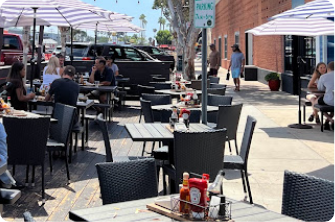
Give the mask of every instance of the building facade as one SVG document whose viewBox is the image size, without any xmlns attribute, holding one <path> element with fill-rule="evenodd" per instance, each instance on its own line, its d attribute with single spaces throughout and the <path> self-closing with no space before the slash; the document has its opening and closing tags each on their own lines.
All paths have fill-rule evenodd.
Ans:
<svg viewBox="0 0 335 222">
<path fill-rule="evenodd" d="M 241 50 L 245 56 L 247 65 L 252 65 L 258 69 L 258 81 L 264 82 L 264 76 L 268 73 L 273 71 L 282 73 L 283 80 L 285 74 L 291 75 L 291 81 L 293 82 L 296 65 L 292 58 L 296 51 L 298 39 L 302 38 L 304 42 L 304 57 L 307 63 L 303 70 L 307 77 L 311 74 L 316 63 L 320 61 L 329 62 L 334 60 L 334 36 L 308 37 L 284 36 L 255 36 L 245 33 L 248 30 L 268 22 L 268 19 L 273 16 L 295 7 L 306 3 L 313 0 L 217 0 L 216 7 L 216 24 L 211 33 L 211 40 L 220 52 L 222 60 L 221 64 L 223 68 L 228 68 L 232 51 L 230 46 L 236 43 L 239 44 Z M 294 84 L 292 84 L 285 90 L 295 94 Z"/>
</svg>

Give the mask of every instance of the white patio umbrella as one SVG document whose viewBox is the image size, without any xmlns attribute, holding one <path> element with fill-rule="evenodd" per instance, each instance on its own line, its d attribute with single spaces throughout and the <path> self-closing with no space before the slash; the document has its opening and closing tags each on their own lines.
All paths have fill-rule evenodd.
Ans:
<svg viewBox="0 0 335 222">
<path fill-rule="evenodd" d="M 334 18 L 334 5 L 328 0 L 317 0 L 310 2 L 279 14 L 272 17 L 269 19 L 288 18 L 300 18 L 304 19 L 313 18 L 326 18 L 330 17 Z"/>
<path fill-rule="evenodd" d="M 266 35 L 288 35 L 309 36 L 330 35 L 334 35 L 334 22 L 330 20 L 322 18 L 309 19 L 289 18 L 277 18 L 279 19 L 274 19 L 264 24 L 247 31 L 245 33 L 250 33 L 257 36 Z"/>
</svg>

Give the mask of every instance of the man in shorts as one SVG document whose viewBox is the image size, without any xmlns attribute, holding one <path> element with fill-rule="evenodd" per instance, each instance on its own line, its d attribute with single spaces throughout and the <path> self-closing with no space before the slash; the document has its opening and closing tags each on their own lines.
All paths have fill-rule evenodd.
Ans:
<svg viewBox="0 0 335 222">
<path fill-rule="evenodd" d="M 209 55 L 209 63 L 210 67 L 209 76 L 212 76 L 217 77 L 218 71 L 220 67 L 221 59 L 220 53 L 216 50 L 216 48 L 214 44 L 212 44 L 210 45 L 211 53 Z"/>
<path fill-rule="evenodd" d="M 244 70 L 245 63 L 245 59 L 243 54 L 239 48 L 238 44 L 235 44 L 231 46 L 233 52 L 231 56 L 230 65 L 229 63 L 228 72 L 231 68 L 232 79 L 233 78 L 235 86 L 235 91 L 240 91 L 240 76 L 243 74 Z"/>
<path fill-rule="evenodd" d="M 334 62 L 330 62 L 327 67 L 327 73 L 322 75 L 319 80 L 318 85 L 318 90 L 325 91 L 325 92 L 324 96 L 319 97 L 318 102 L 318 104 L 323 105 L 335 106 L 334 105 Z M 324 113 L 325 117 L 327 118 L 324 124 L 324 129 L 327 130 L 333 129 L 334 131 L 334 121 L 333 119 L 334 113 Z M 330 129 L 330 122 L 331 123 L 331 127 Z"/>
</svg>

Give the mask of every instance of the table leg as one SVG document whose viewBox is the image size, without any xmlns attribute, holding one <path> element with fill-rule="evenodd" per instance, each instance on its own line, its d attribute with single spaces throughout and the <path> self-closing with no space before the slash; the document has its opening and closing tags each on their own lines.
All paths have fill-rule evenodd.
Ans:
<svg viewBox="0 0 335 222">
<path fill-rule="evenodd" d="M 107 92 L 107 103 L 110 107 L 111 104 L 110 105 L 111 100 L 110 102 L 111 98 L 111 92 Z M 109 115 L 108 112 L 109 114 L 109 109 L 111 108 L 107 109 L 104 109 L 104 118 L 106 121 Z M 110 123 L 110 120 L 109 121 Z"/>
<path fill-rule="evenodd" d="M 84 150 L 85 144 L 86 146 L 85 139 L 85 134 L 87 127 L 85 126 L 85 122 L 86 108 L 82 108 L 81 111 L 82 111 L 81 120 L 81 124 L 83 128 L 82 135 L 82 150 Z"/>
</svg>

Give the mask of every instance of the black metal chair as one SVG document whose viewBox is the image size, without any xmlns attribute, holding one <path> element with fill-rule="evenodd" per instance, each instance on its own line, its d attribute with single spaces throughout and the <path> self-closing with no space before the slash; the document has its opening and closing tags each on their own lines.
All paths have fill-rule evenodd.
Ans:
<svg viewBox="0 0 335 222">
<path fill-rule="evenodd" d="M 214 129 L 227 129 L 227 140 L 229 147 L 230 153 L 232 153 L 231 147 L 230 140 L 234 140 L 235 144 L 236 154 L 238 154 L 238 147 L 236 138 L 237 130 L 239 122 L 241 112 L 243 104 L 239 104 L 235 105 L 219 106 L 219 109 L 217 117 L 217 124 L 213 124 Z M 211 126 L 211 124 L 208 125 Z"/>
<path fill-rule="evenodd" d="M 222 84 L 210 83 L 209 89 L 210 88 L 225 88 L 228 86 L 226 84 Z"/>
<path fill-rule="evenodd" d="M 231 105 L 233 98 L 234 97 L 228 96 L 219 95 L 209 94 L 208 97 L 208 101 L 207 105 L 212 106 L 229 105 Z M 208 122 L 216 123 L 217 120 L 217 116 L 218 112 L 210 112 L 207 114 Z"/>
<path fill-rule="evenodd" d="M 142 95 L 142 99 L 149 101 L 151 101 L 151 105 L 153 106 L 158 105 L 164 105 L 171 104 L 172 102 L 171 95 L 167 94 L 151 94 L 143 93 Z M 154 116 L 154 121 L 160 121 L 161 119 L 161 114 L 158 112 L 153 112 Z"/>
<path fill-rule="evenodd" d="M 29 211 L 27 211 L 23 213 L 23 216 L 24 222 L 35 222 L 35 219 L 34 219 Z"/>
<path fill-rule="evenodd" d="M 5 116 L 7 117 L 3 117 L 3 123 L 5 127 L 7 135 L 8 153 L 8 164 L 13 166 L 18 165 L 27 165 L 26 179 L 26 183 L 28 183 L 29 170 L 29 166 L 33 166 L 32 184 L 34 183 L 35 171 L 35 166 L 41 166 L 42 190 L 42 203 L 45 203 L 45 190 L 44 169 L 45 155 L 50 121 L 50 117 L 26 118 L 9 117 Z"/>
<path fill-rule="evenodd" d="M 66 168 L 68 181 L 70 184 L 70 176 L 68 163 L 69 161 L 69 154 L 73 153 L 68 151 L 70 147 L 69 144 L 70 136 L 75 116 L 76 108 L 70 106 L 57 103 L 54 110 L 53 117 L 59 121 L 50 126 L 50 138 L 47 143 L 47 150 L 49 153 L 50 171 L 52 174 L 52 161 L 51 152 L 58 151 L 65 152 L 65 158 Z"/>
<path fill-rule="evenodd" d="M 139 85 L 137 86 L 138 92 L 140 97 L 142 97 L 143 92 L 144 93 L 153 94 L 155 93 L 155 88 L 151 86 L 147 86 Z M 142 117 L 142 108 L 140 111 L 140 115 L 139 122 L 140 124 Z"/>
<path fill-rule="evenodd" d="M 207 91 L 208 94 L 224 95 L 225 95 L 226 89 L 226 87 L 221 87 L 223 88 L 208 88 Z"/>
<path fill-rule="evenodd" d="M 220 81 L 220 77 L 209 76 L 208 78 L 210 81 L 210 83 L 213 83 L 218 84 Z"/>
<path fill-rule="evenodd" d="M 334 214 L 334 181 L 330 181 L 303 174 L 299 174 L 294 172 L 285 171 L 284 176 L 283 192 L 282 205 L 282 214 L 290 216 L 298 219 L 304 221 L 329 221 L 333 218 Z"/>
<path fill-rule="evenodd" d="M 143 100 L 145 99 L 141 98 L 140 99 L 141 108 L 143 113 L 145 123 L 153 123 L 154 121 L 154 115 L 151 106 L 151 101 Z M 143 142 L 142 155 L 143 157 L 145 150 L 146 142 Z M 154 149 L 155 143 L 156 142 L 153 142 L 152 149 L 150 155 Z"/>
<path fill-rule="evenodd" d="M 122 202 L 147 198 L 158 196 L 157 178 L 155 160 L 151 158 L 144 159 L 131 161 L 120 162 L 106 163 L 100 163 L 96 164 L 102 199 L 104 205 L 107 204 Z"/>
<path fill-rule="evenodd" d="M 102 133 L 104 140 L 105 148 L 106 158 L 106 162 L 113 162 L 113 157 L 111 149 L 110 141 L 108 133 L 108 129 L 107 124 L 105 119 L 104 119 L 102 114 L 99 114 L 96 119 L 98 123 Z"/>
<path fill-rule="evenodd" d="M 174 147 L 172 151 L 169 155 L 174 158 L 172 165 L 163 165 L 163 178 L 164 190 L 166 190 L 165 184 L 165 173 L 175 183 L 170 185 L 175 191 L 179 192 L 178 186 L 181 181 L 183 172 L 190 172 L 202 175 L 204 173 L 211 175 L 210 181 L 214 180 L 215 175 L 223 168 L 223 162 L 226 132 L 225 128 L 219 130 L 215 130 L 204 132 L 188 132 L 174 131 Z"/>
<path fill-rule="evenodd" d="M 253 117 L 249 116 L 248 115 L 246 125 L 242 141 L 240 154 L 238 155 L 226 155 L 224 158 L 224 169 L 229 169 L 240 170 L 243 187 L 245 195 L 245 201 L 247 198 L 247 194 L 246 183 L 248 190 L 250 203 L 253 204 L 252 196 L 248 176 L 247 166 L 248 162 L 248 158 L 253 134 L 256 123 L 256 121 Z"/>
</svg>

